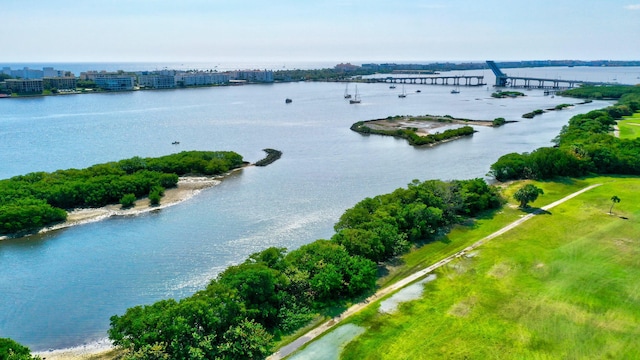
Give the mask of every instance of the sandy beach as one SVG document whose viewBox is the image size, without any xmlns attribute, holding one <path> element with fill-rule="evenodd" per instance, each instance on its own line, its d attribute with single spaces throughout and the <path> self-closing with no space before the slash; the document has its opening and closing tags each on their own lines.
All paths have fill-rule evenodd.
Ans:
<svg viewBox="0 0 640 360">
<path fill-rule="evenodd" d="M 203 189 L 217 185 L 221 182 L 222 177 L 181 177 L 178 182 L 177 187 L 165 190 L 165 195 L 161 198 L 159 206 L 151 206 L 148 198 L 138 199 L 133 207 L 124 209 L 118 204 L 114 204 L 99 208 L 87 208 L 75 209 L 67 213 L 67 220 L 63 223 L 41 229 L 39 233 L 51 231 L 69 227 L 102 220 L 114 216 L 133 216 L 152 211 L 156 211 L 171 206 L 175 205 L 194 196 Z"/>
<path fill-rule="evenodd" d="M 44 360 L 106 360 L 117 359 L 121 355 L 122 351 L 113 347 L 108 339 L 104 339 L 104 340 L 90 344 L 78 346 L 73 348 L 36 352 L 31 354 L 39 356 Z"/>
</svg>

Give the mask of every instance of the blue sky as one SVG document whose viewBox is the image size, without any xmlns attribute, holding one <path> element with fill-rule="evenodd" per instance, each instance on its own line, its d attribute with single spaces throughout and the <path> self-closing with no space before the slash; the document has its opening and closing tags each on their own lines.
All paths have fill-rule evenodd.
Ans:
<svg viewBox="0 0 640 360">
<path fill-rule="evenodd" d="M 1 0 L 0 5 L 1 33 L 0 62 L 171 61 L 329 61 L 358 63 L 364 61 L 457 61 L 561 59 L 601 60 L 640 60 L 640 0 L 385 0 L 269 0 Z"/>
</svg>

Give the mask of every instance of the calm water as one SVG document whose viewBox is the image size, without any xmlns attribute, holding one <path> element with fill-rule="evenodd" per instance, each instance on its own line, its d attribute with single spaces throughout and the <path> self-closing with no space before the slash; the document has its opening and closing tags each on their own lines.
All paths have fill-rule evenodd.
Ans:
<svg viewBox="0 0 640 360">
<path fill-rule="evenodd" d="M 283 84 L 0 100 L 0 179 L 35 171 L 52 171 L 139 156 L 159 156 L 183 150 L 233 150 L 252 162 L 264 157 L 263 148 L 281 149 L 284 157 L 266 168 L 247 168 L 184 203 L 154 213 L 84 225 L 36 237 L 0 241 L 0 337 L 10 337 L 37 350 L 75 346 L 106 337 L 110 315 L 121 314 L 129 307 L 169 297 L 182 298 L 203 287 L 225 267 L 269 246 L 293 248 L 333 234 L 332 227 L 342 212 L 364 198 L 392 191 L 414 180 L 482 178 L 496 159 L 505 153 L 530 151 L 549 144 L 572 115 L 607 106 L 608 102 L 595 102 L 559 112 L 551 112 L 529 120 L 519 118 L 523 113 L 577 100 L 543 96 L 542 92 L 530 91 L 521 99 L 492 99 L 487 88 L 462 88 L 459 95 L 450 94 L 451 87 L 418 85 L 407 86 L 408 98 L 398 99 L 399 90 L 380 84 L 360 84 L 361 105 L 350 105 L 343 99 L 344 85 L 331 83 L 291 83 Z M 480 127 L 475 136 L 431 148 L 413 148 L 402 141 L 387 137 L 363 136 L 348 130 L 353 122 L 397 115 L 419 115 L 424 114 L 448 115 L 473 119 L 503 118 L 520 121 L 497 129 Z M 608 69 L 579 69 L 593 76 L 610 77 L 614 70 Z M 616 76 L 626 72 L 631 83 L 640 71 L 623 68 Z M 564 78 L 574 68 L 557 68 Z M 284 98 L 293 98 L 293 103 L 285 105 Z"/>
</svg>

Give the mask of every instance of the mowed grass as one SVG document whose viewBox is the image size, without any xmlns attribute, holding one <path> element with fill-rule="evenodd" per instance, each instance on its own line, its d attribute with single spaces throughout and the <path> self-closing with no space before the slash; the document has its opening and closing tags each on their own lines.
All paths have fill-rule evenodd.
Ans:
<svg viewBox="0 0 640 360">
<path fill-rule="evenodd" d="M 625 139 L 634 139 L 640 137 L 640 111 L 631 116 L 625 117 L 624 116 L 623 120 L 618 121 L 618 125 L 620 133 L 620 138 Z"/>
<path fill-rule="evenodd" d="M 473 256 L 456 260 L 436 272 L 438 279 L 425 285 L 425 294 L 421 299 L 403 304 L 395 314 L 379 314 L 374 308 L 365 310 L 353 320 L 356 324 L 366 327 L 367 331 L 347 346 L 342 354 L 342 359 L 625 359 L 640 358 L 640 206 L 640 178 L 599 177 L 558 182 L 535 182 L 546 192 L 531 206 L 543 206 L 588 185 L 598 183 L 602 185 L 550 210 L 549 214 L 539 215 L 477 249 Z M 457 229 L 449 236 L 453 244 L 460 237 L 483 234 L 482 227 L 494 228 L 489 218 L 482 226 Z M 494 217 L 501 223 L 516 209 L 507 206 L 504 212 Z M 613 215 L 608 214 L 613 194 L 622 200 L 614 206 Z M 522 182 L 505 189 L 505 194 L 512 193 Z"/>
</svg>

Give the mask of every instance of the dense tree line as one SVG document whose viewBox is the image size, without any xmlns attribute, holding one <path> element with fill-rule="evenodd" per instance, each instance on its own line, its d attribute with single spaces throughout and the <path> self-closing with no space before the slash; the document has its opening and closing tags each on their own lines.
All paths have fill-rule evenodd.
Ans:
<svg viewBox="0 0 640 360">
<path fill-rule="evenodd" d="M 156 158 L 135 158 L 95 165 L 85 169 L 75 169 L 59 170 L 51 173 L 36 172 L 0 180 L 0 234 L 8 234 L 37 229 L 66 219 L 66 210 L 81 207 L 99 207 L 120 202 L 125 196 L 138 198 L 150 195 L 157 197 L 167 188 L 175 187 L 178 181 L 178 176 L 190 174 L 218 175 L 243 165 L 242 156 L 232 152 L 189 151 Z"/>
<path fill-rule="evenodd" d="M 407 251 L 413 244 L 431 241 L 453 224 L 484 210 L 498 207 L 502 202 L 496 190 L 481 179 L 462 181 L 414 181 L 406 188 L 397 189 L 392 193 L 365 199 L 343 214 L 335 226 L 336 234 L 329 240 L 319 240 L 289 252 L 282 248 L 270 248 L 250 256 L 244 263 L 227 268 L 203 290 L 180 301 L 164 300 L 151 305 L 129 308 L 124 315 L 112 317 L 109 337 L 117 345 L 130 350 L 130 359 L 252 359 L 263 358 L 270 353 L 273 341 L 304 326 L 319 312 L 332 306 L 342 305 L 374 290 L 377 278 L 377 264 Z"/>
<path fill-rule="evenodd" d="M 500 181 L 516 179 L 547 179 L 557 176 L 582 176 L 590 173 L 640 175 L 640 139 L 621 139 L 610 135 L 617 120 L 640 110 L 640 86 L 591 86 L 565 91 L 564 95 L 586 98 L 591 97 L 612 97 L 619 100 L 615 105 L 572 117 L 554 140 L 556 146 L 538 149 L 530 153 L 511 153 L 503 156 L 491 166 L 490 174 Z"/>
<path fill-rule="evenodd" d="M 278 70 L 273 72 L 274 81 L 280 81 L 284 82 L 293 81 L 333 81 L 346 80 L 356 76 L 372 75 L 380 71 L 358 67 L 351 70 L 338 69 L 334 68 L 316 69 L 300 70 L 302 69 L 286 70 Z"/>
</svg>

